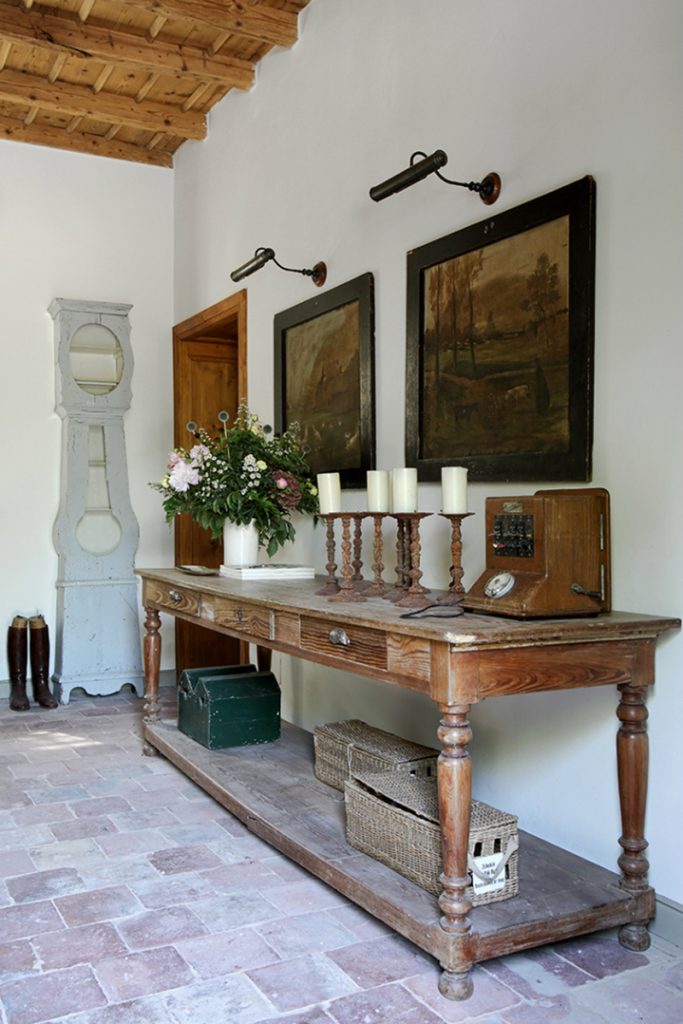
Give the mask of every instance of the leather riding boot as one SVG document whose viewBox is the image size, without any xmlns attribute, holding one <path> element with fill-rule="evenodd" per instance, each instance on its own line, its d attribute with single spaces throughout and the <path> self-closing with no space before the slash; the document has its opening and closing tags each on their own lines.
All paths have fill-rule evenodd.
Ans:
<svg viewBox="0 0 683 1024">
<path fill-rule="evenodd" d="M 8 630 L 7 647 L 7 652 L 10 680 L 10 709 L 17 711 L 24 711 L 29 709 L 29 703 L 26 693 L 26 682 L 28 639 L 28 620 L 21 616 L 16 616 Z"/>
<path fill-rule="evenodd" d="M 56 708 L 59 704 L 52 695 L 49 688 L 49 637 L 48 628 L 42 615 L 37 615 L 29 619 L 31 675 L 34 700 L 44 708 Z"/>
</svg>

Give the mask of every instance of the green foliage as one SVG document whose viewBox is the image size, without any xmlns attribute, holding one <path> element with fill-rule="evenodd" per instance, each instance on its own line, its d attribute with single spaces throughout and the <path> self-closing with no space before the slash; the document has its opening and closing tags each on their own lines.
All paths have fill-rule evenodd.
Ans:
<svg viewBox="0 0 683 1024">
<path fill-rule="evenodd" d="M 305 455 L 299 441 L 299 427 L 294 423 L 284 434 L 270 436 L 270 428 L 262 426 L 258 418 L 241 403 L 234 424 L 229 427 L 227 412 L 218 413 L 224 431 L 215 438 L 191 422 L 187 426 L 196 442 L 191 449 L 177 448 L 169 456 L 168 471 L 161 481 L 149 484 L 164 496 L 163 505 L 167 522 L 186 512 L 201 526 L 210 530 L 214 539 L 220 537 L 225 519 L 244 526 L 253 520 L 258 530 L 260 542 L 271 556 L 286 542 L 294 539 L 295 530 L 291 520 L 291 512 L 314 515 L 319 511 L 317 493 Z"/>
</svg>

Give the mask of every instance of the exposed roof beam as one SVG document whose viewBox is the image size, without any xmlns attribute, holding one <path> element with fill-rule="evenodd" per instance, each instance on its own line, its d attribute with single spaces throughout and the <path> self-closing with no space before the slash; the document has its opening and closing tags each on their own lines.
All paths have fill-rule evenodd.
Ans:
<svg viewBox="0 0 683 1024">
<path fill-rule="evenodd" d="M 182 138 L 203 139 L 206 134 L 206 121 L 203 114 L 145 100 L 141 102 L 102 91 L 96 94 L 90 88 L 60 82 L 52 84 L 34 76 L 5 69 L 0 74 L 0 100 L 28 105 L 73 116 L 80 115 L 99 122 L 120 124 L 139 129 L 155 132 L 160 131 Z"/>
<path fill-rule="evenodd" d="M 91 25 L 84 25 L 76 18 L 67 15 L 41 14 L 8 5 L 0 0 L 0 42 L 32 45 L 51 52 L 55 56 L 62 54 L 78 58 L 94 58 L 136 71 L 173 75 L 181 74 L 202 81 L 218 82 L 229 87 L 249 89 L 254 81 L 254 67 L 249 61 L 219 55 L 211 56 L 197 47 L 167 43 L 157 40 L 150 42 L 141 36 L 118 29 L 106 29 Z"/>
<path fill-rule="evenodd" d="M 298 26 L 297 15 L 283 10 L 267 7 L 253 0 L 248 4 L 241 0 L 127 0 L 126 6 L 140 8 L 154 15 L 164 15 L 171 18 L 205 22 L 214 27 L 271 44 L 288 47 L 294 44 L 298 37 Z"/>
<path fill-rule="evenodd" d="M 74 131 L 69 133 L 61 129 L 35 125 L 25 126 L 21 120 L 0 115 L 0 138 L 62 149 L 67 149 L 91 154 L 166 167 L 173 167 L 173 158 L 171 154 L 155 149 L 149 150 L 142 147 Z"/>
</svg>

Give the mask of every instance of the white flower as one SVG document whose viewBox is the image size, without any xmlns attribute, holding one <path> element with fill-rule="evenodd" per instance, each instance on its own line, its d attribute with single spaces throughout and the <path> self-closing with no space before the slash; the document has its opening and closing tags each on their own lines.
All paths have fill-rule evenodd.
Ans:
<svg viewBox="0 0 683 1024">
<path fill-rule="evenodd" d="M 197 484 L 199 481 L 199 474 L 197 468 L 191 464 L 181 460 L 171 470 L 168 480 L 170 488 L 178 492 L 186 492 L 190 486 Z"/>
</svg>

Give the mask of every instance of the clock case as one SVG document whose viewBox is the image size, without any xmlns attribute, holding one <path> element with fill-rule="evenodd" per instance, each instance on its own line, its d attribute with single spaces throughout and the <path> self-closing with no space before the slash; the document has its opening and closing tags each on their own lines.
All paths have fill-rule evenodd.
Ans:
<svg viewBox="0 0 683 1024">
<path fill-rule="evenodd" d="M 486 500 L 486 569 L 464 597 L 463 605 L 467 610 L 521 618 L 588 616 L 611 610 L 610 507 L 609 493 L 603 488 L 578 489 L 539 490 L 533 495 L 522 497 L 491 497 Z M 512 586 L 505 579 L 496 596 L 490 596 L 492 579 L 503 574 L 512 576 Z"/>
</svg>

